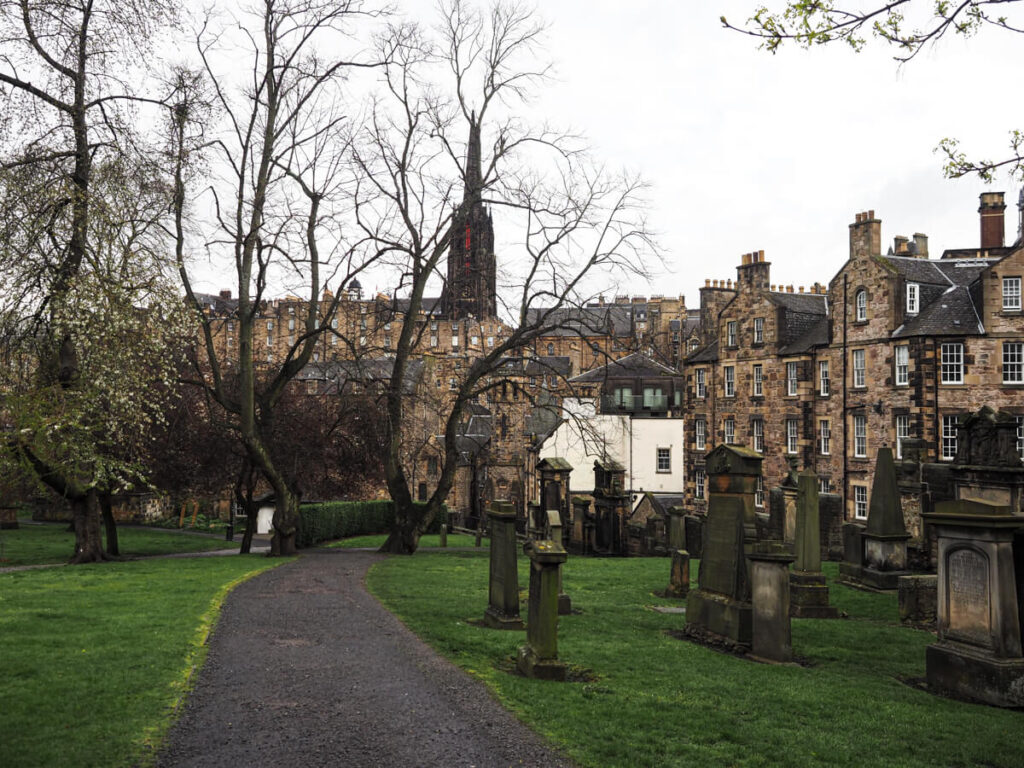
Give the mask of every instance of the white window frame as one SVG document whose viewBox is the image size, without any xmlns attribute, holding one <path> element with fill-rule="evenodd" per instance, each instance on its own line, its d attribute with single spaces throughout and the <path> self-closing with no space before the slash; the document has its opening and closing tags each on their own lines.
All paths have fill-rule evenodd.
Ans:
<svg viewBox="0 0 1024 768">
<path fill-rule="evenodd" d="M 764 318 L 759 317 L 754 319 L 753 324 L 753 343 L 760 344 L 764 342 Z"/>
<path fill-rule="evenodd" d="M 855 349 L 851 351 L 852 359 L 852 371 L 853 375 L 852 384 L 852 388 L 862 388 L 866 387 L 866 351 L 863 349 Z"/>
<path fill-rule="evenodd" d="M 704 469 L 697 469 L 695 472 L 695 498 L 702 500 L 706 498 L 706 473 Z"/>
<path fill-rule="evenodd" d="M 727 321 L 727 347 L 733 347 L 737 346 L 738 329 L 737 321 Z"/>
<path fill-rule="evenodd" d="M 786 419 L 786 450 L 787 454 L 796 454 L 798 451 L 798 439 L 799 431 L 798 420 L 794 419 Z"/>
<path fill-rule="evenodd" d="M 955 457 L 957 449 L 957 431 L 959 419 L 957 415 L 944 415 L 942 418 L 942 428 L 940 454 L 941 461 L 952 461 Z"/>
<path fill-rule="evenodd" d="M 702 399 L 706 398 L 707 387 L 706 386 L 706 369 L 701 368 L 695 370 L 696 382 L 695 386 L 696 390 L 696 396 L 698 399 Z"/>
<path fill-rule="evenodd" d="M 867 419 L 866 415 L 860 414 L 854 414 L 853 418 L 854 448 L 854 456 L 858 458 L 867 458 Z"/>
<path fill-rule="evenodd" d="M 1004 341 L 1002 345 L 1002 380 L 1004 384 L 1024 384 L 1024 342 L 1014 341 Z"/>
<path fill-rule="evenodd" d="M 919 285 L 916 283 L 906 283 L 906 313 L 909 315 L 915 315 L 919 313 L 920 299 Z"/>
<path fill-rule="evenodd" d="M 1017 426 L 1016 433 L 1016 446 L 1019 454 L 1024 461 L 1024 415 L 1017 415 L 1015 418 Z"/>
<path fill-rule="evenodd" d="M 857 322 L 867 321 L 867 299 L 866 290 L 861 289 L 856 292 L 855 299 L 856 314 L 855 317 Z"/>
<path fill-rule="evenodd" d="M 902 459 L 902 441 L 911 437 L 910 432 L 910 414 L 898 414 L 895 418 L 895 432 L 896 458 Z"/>
<path fill-rule="evenodd" d="M 796 361 L 786 362 L 787 395 L 790 396 L 795 396 L 798 392 L 798 365 Z"/>
<path fill-rule="evenodd" d="M 1002 309 L 1005 311 L 1020 311 L 1022 307 L 1021 277 L 1002 277 Z"/>
<path fill-rule="evenodd" d="M 451 341 L 451 346 L 454 350 L 459 347 L 459 336 L 457 333 L 453 333 Z"/>
<path fill-rule="evenodd" d="M 950 342 L 941 344 L 941 384 L 964 384 L 964 346 L 962 342 Z"/>
<path fill-rule="evenodd" d="M 671 447 L 656 447 L 656 473 L 671 473 Z"/>
<path fill-rule="evenodd" d="M 819 477 L 819 493 L 822 494 L 831 493 L 831 483 L 828 477 Z"/>
<path fill-rule="evenodd" d="M 724 397 L 735 397 L 735 366 L 724 366 L 723 377 Z"/>
<path fill-rule="evenodd" d="M 752 372 L 753 396 L 755 397 L 759 397 L 763 396 L 763 364 L 754 364 Z"/>
<path fill-rule="evenodd" d="M 756 480 L 754 498 L 755 507 L 762 508 L 765 506 L 765 498 L 763 478 L 763 475 L 757 475 Z"/>
<path fill-rule="evenodd" d="M 735 419 L 732 417 L 728 417 L 723 420 L 723 439 L 725 444 L 735 444 Z"/>
<path fill-rule="evenodd" d="M 895 386 L 909 386 L 909 345 L 897 345 L 894 352 L 895 366 Z"/>
<path fill-rule="evenodd" d="M 759 453 L 764 453 L 764 423 L 762 419 L 758 418 L 753 420 L 751 425 L 752 439 L 752 449 Z"/>
<path fill-rule="evenodd" d="M 854 494 L 854 518 L 860 520 L 866 520 L 868 516 L 868 490 L 866 486 L 857 485 L 853 486 Z"/>
<path fill-rule="evenodd" d="M 694 434 L 695 450 L 706 450 L 707 440 L 707 423 L 705 419 L 701 418 L 694 421 Z"/>
<path fill-rule="evenodd" d="M 830 454 L 830 446 L 831 436 L 830 423 L 829 419 L 821 419 L 819 422 L 819 453 L 826 456 Z"/>
<path fill-rule="evenodd" d="M 823 360 L 819 362 L 819 393 L 822 397 L 831 395 L 830 394 L 829 361 Z"/>
</svg>

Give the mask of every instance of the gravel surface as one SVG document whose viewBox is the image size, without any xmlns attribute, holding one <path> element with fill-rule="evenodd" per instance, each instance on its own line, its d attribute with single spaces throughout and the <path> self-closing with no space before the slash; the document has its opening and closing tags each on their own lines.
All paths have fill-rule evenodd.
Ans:
<svg viewBox="0 0 1024 768">
<path fill-rule="evenodd" d="M 240 585 L 230 594 L 211 639 L 207 661 L 181 715 L 157 760 L 157 766 L 276 766 L 357 768 L 361 766 L 475 766 L 479 768 L 514 766 L 573 766 L 496 703 L 485 688 L 427 647 L 365 591 L 364 579 L 367 569 L 381 555 L 337 549 L 314 551 Z"/>
</svg>

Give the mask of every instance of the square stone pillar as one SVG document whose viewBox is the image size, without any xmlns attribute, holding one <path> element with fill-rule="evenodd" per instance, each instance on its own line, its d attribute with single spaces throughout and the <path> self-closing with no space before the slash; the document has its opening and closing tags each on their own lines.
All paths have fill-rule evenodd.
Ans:
<svg viewBox="0 0 1024 768">
<path fill-rule="evenodd" d="M 567 664 L 558 660 L 557 636 L 558 620 L 558 603 L 560 568 L 568 556 L 561 543 L 550 541 L 537 541 L 529 544 L 530 570 L 530 582 L 527 627 L 527 643 L 518 650 L 517 669 L 527 677 L 562 681 L 566 680 Z"/>
<path fill-rule="evenodd" d="M 495 501 L 488 512 L 491 530 L 489 589 L 489 604 L 484 616 L 484 621 L 488 626 L 501 629 L 522 629 L 523 625 L 519 611 L 519 590 L 517 568 L 517 552 L 515 532 L 516 513 L 513 505 L 503 501 Z"/>
<path fill-rule="evenodd" d="M 752 627 L 751 648 L 753 655 L 762 659 L 778 662 L 788 662 L 792 660 L 792 650 L 789 589 L 789 566 L 795 558 L 783 544 L 758 543 L 748 556 L 751 580 Z"/>
</svg>

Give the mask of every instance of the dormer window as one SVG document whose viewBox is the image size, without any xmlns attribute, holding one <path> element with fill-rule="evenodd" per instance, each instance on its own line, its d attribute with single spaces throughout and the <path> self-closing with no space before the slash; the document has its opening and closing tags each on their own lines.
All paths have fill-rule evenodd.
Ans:
<svg viewBox="0 0 1024 768">
<path fill-rule="evenodd" d="M 906 310 L 907 314 L 917 314 L 919 310 L 919 285 L 915 283 L 908 283 L 906 287 Z"/>
<path fill-rule="evenodd" d="M 856 314 L 856 321 L 862 322 L 867 320 L 867 296 L 865 290 L 861 289 L 856 294 L 855 300 Z"/>
</svg>

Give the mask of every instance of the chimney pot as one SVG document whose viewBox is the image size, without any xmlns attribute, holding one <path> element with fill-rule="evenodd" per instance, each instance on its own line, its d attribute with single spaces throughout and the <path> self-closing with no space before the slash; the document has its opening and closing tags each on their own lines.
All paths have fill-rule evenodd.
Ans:
<svg viewBox="0 0 1024 768">
<path fill-rule="evenodd" d="M 805 287 L 803 286 L 799 286 L 799 293 L 803 294 L 805 290 Z"/>
<path fill-rule="evenodd" d="M 709 279 L 705 279 L 705 287 L 711 287 L 711 280 Z"/>
<path fill-rule="evenodd" d="M 1005 230 L 1004 216 L 1005 206 L 1003 192 L 989 192 L 980 194 L 980 203 L 979 207 L 981 238 L 981 249 L 998 248 L 1004 246 Z"/>
<path fill-rule="evenodd" d="M 787 293 L 793 294 L 794 290 L 794 286 L 791 284 L 787 286 Z"/>
<path fill-rule="evenodd" d="M 752 263 L 752 255 L 748 253 L 749 254 L 743 254 L 741 258 L 741 265 L 748 265 Z"/>
<path fill-rule="evenodd" d="M 874 210 L 869 210 L 866 215 L 866 219 L 869 220 L 874 220 L 875 216 L 875 214 Z"/>
</svg>

